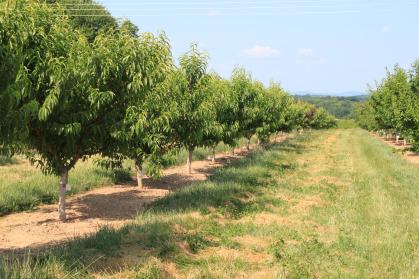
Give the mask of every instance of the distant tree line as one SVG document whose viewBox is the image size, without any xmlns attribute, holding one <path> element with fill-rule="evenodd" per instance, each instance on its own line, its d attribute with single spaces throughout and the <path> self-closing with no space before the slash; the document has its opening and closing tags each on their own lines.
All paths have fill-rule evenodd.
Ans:
<svg viewBox="0 0 419 279">
<path fill-rule="evenodd" d="M 351 119 L 355 117 L 355 109 L 357 104 L 365 100 L 367 97 L 362 95 L 358 96 L 343 97 L 337 96 L 326 96 L 304 95 L 296 95 L 295 98 L 306 102 L 312 104 L 318 108 L 324 108 L 329 113 L 333 115 L 339 119 Z"/>
</svg>

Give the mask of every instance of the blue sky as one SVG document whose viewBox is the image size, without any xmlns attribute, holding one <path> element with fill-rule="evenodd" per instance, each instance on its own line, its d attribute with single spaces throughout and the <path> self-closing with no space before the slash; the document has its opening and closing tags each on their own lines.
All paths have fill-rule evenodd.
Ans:
<svg viewBox="0 0 419 279">
<path fill-rule="evenodd" d="M 242 1 L 234 0 L 197 1 L 185 0 L 146 0 L 142 1 L 128 0 L 100 0 L 114 16 L 129 18 L 143 31 L 157 32 L 164 29 L 170 39 L 175 57 L 186 51 L 191 42 L 198 42 L 201 48 L 209 52 L 211 59 L 210 68 L 228 79 L 235 65 L 242 65 L 251 72 L 254 77 L 266 83 L 272 80 L 280 82 L 284 88 L 290 91 L 308 91 L 324 93 L 332 93 L 350 91 L 366 91 L 368 83 L 372 84 L 384 76 L 386 67 L 391 67 L 397 63 L 406 68 L 415 60 L 419 58 L 419 1 L 409 0 L 277 0 L 246 0 Z"/>
</svg>

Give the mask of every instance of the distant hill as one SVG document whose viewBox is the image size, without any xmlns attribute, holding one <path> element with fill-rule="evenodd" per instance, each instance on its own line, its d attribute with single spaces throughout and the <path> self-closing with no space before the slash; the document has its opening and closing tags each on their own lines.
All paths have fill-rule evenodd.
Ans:
<svg viewBox="0 0 419 279">
<path fill-rule="evenodd" d="M 296 92 L 291 93 L 292 95 L 303 96 L 309 95 L 312 96 L 328 96 L 345 97 L 360 96 L 364 96 L 368 94 L 365 92 L 356 91 L 338 92 L 325 93 L 321 92 L 302 91 L 298 91 Z"/>
<path fill-rule="evenodd" d="M 326 110 L 337 118 L 342 119 L 348 119 L 353 118 L 356 104 L 363 101 L 367 98 L 367 95 L 359 94 L 358 91 L 357 95 L 351 96 L 339 96 L 317 95 L 310 95 L 312 94 L 301 95 L 295 94 L 294 98 L 310 103 L 318 107 L 322 107 L 326 109 Z"/>
</svg>

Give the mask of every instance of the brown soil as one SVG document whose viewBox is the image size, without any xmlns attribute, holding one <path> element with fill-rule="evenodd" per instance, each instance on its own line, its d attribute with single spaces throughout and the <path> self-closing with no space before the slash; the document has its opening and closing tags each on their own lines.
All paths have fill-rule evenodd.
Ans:
<svg viewBox="0 0 419 279">
<path fill-rule="evenodd" d="M 399 143 L 396 143 L 396 140 L 392 138 L 388 139 L 387 139 L 376 134 L 373 134 L 374 137 L 380 140 L 381 140 L 390 146 L 396 149 L 401 151 L 403 154 L 403 158 L 416 165 L 419 166 L 419 153 L 416 153 L 409 151 L 410 145 L 403 145 L 403 140 L 400 140 Z"/>
<path fill-rule="evenodd" d="M 235 157 L 227 153 L 217 154 L 215 164 L 208 161 L 193 161 L 193 171 L 191 175 L 187 174 L 185 165 L 166 169 L 162 178 L 158 180 L 145 179 L 143 189 L 134 187 L 135 183 L 131 185 L 119 185 L 99 188 L 82 194 L 67 198 L 67 209 L 68 221 L 63 223 L 58 220 L 57 205 L 43 205 L 31 211 L 13 214 L 0 218 L 0 253 L 11 252 L 24 252 L 30 250 L 34 251 L 50 247 L 81 236 L 94 233 L 101 227 L 106 225 L 112 227 L 118 228 L 135 218 L 138 212 L 143 209 L 145 205 L 193 182 L 206 180 L 214 169 L 224 166 L 230 162 L 245 157 L 248 152 L 246 148 L 236 149 Z M 284 136 L 279 140 L 285 140 Z M 255 148 L 254 144 L 251 149 Z"/>
</svg>

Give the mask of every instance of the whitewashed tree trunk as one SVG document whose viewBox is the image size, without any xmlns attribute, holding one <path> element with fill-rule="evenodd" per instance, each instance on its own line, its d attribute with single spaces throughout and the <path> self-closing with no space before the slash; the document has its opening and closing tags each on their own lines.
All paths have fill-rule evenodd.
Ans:
<svg viewBox="0 0 419 279">
<path fill-rule="evenodd" d="M 60 176 L 59 193 L 59 202 L 58 207 L 59 219 L 64 222 L 65 220 L 66 222 L 66 208 L 65 197 L 66 189 L 68 182 L 68 170 L 66 169 L 64 169 Z"/>
<path fill-rule="evenodd" d="M 141 162 L 136 162 L 135 165 L 137 181 L 137 186 L 140 188 L 144 187 L 143 186 L 143 167 Z"/>
<path fill-rule="evenodd" d="M 188 150 L 187 165 L 186 164 L 188 174 L 191 174 L 192 170 L 192 160 L 193 152 L 193 148 L 189 148 Z"/>
<path fill-rule="evenodd" d="M 215 146 L 213 146 L 212 149 L 212 154 L 211 159 L 212 163 L 215 163 L 215 155 L 216 157 L 215 152 Z"/>
<path fill-rule="evenodd" d="M 404 137 L 403 144 L 405 147 L 407 145 L 407 141 Z"/>
<path fill-rule="evenodd" d="M 399 139 L 400 137 L 397 133 L 396 138 L 396 144 L 400 143 L 399 142 Z"/>
</svg>

